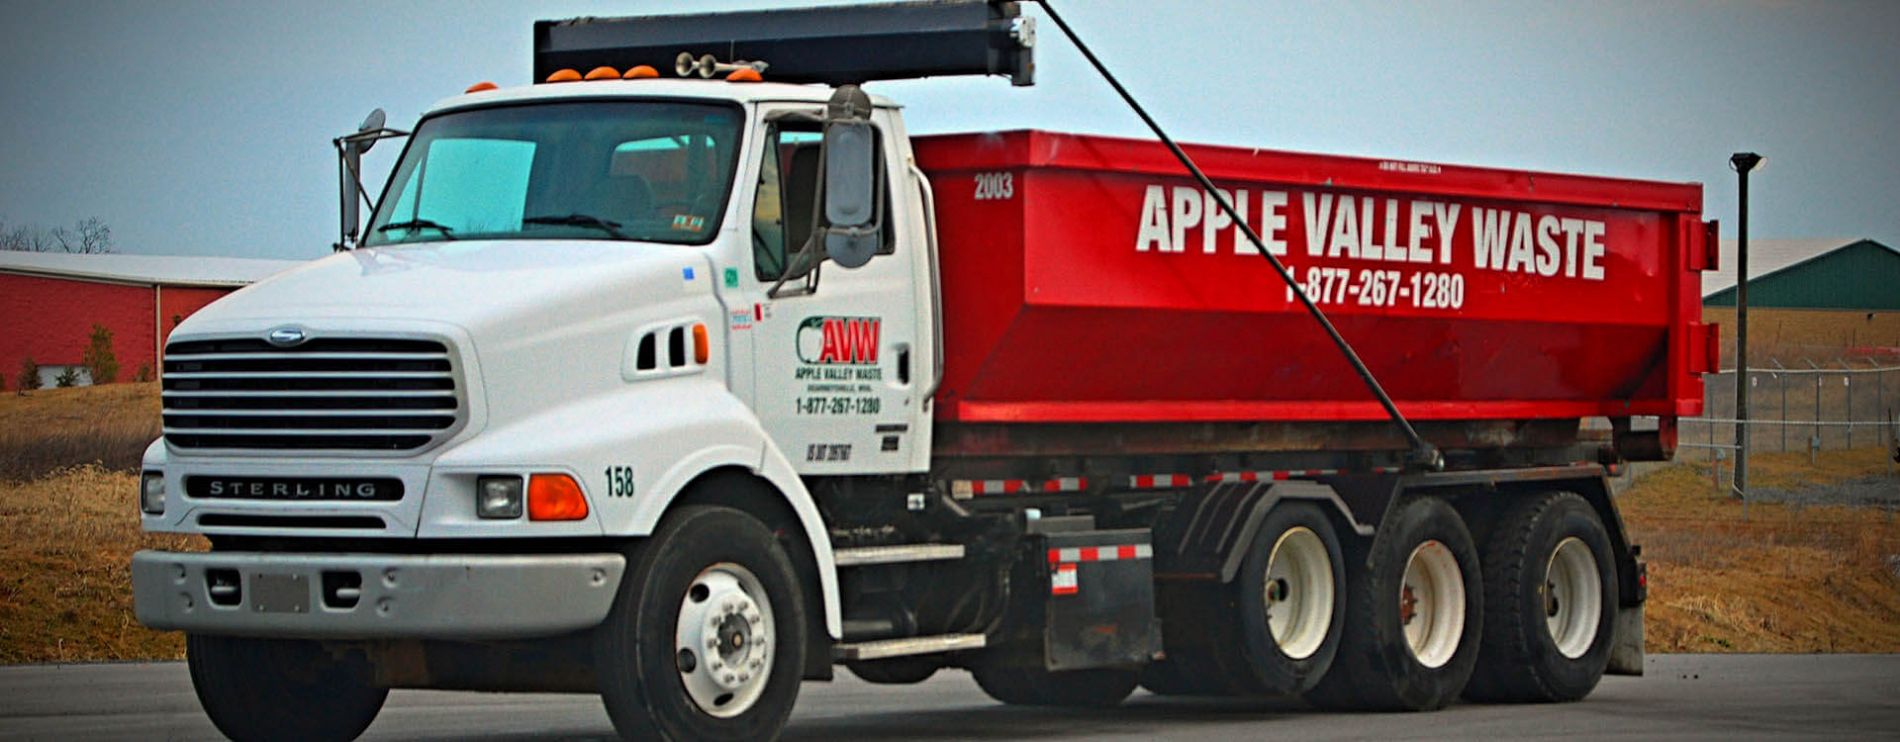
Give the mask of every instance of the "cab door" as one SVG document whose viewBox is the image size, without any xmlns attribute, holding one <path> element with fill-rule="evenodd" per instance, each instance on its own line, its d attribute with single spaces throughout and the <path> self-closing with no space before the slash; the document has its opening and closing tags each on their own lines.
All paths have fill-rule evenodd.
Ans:
<svg viewBox="0 0 1900 742">
<path fill-rule="evenodd" d="M 928 441 L 916 428 L 927 424 L 919 400 L 927 373 L 918 373 L 918 290 L 913 270 L 924 251 L 911 211 L 894 207 L 893 185 L 906 183 L 887 111 L 874 113 L 882 196 L 882 240 L 875 256 L 866 265 L 850 270 L 826 260 L 808 272 L 801 270 L 800 246 L 810 240 L 821 204 L 821 125 L 793 118 L 773 119 L 768 106 L 752 208 L 752 267 L 741 279 L 755 299 L 752 331 L 755 354 L 754 409 L 769 433 L 800 474 L 900 473 L 909 470 L 916 440 Z"/>
</svg>

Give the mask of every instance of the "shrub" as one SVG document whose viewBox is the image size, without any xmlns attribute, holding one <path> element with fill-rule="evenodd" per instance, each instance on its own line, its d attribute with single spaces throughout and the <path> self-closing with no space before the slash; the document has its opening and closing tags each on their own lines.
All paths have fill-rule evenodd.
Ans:
<svg viewBox="0 0 1900 742">
<path fill-rule="evenodd" d="M 55 379 L 56 387 L 61 388 L 69 388 L 77 385 L 78 377 L 78 367 L 68 366 Z"/>
<path fill-rule="evenodd" d="M 112 348 L 112 332 L 103 325 L 93 324 L 90 336 L 89 345 L 84 354 L 82 362 L 89 372 L 92 384 L 97 385 L 111 384 L 116 380 L 120 367 Z"/>
<path fill-rule="evenodd" d="M 22 391 L 28 391 L 40 388 L 42 386 L 38 364 L 30 357 L 24 357 L 20 367 L 18 387 Z"/>
<path fill-rule="evenodd" d="M 141 383 L 154 381 L 153 368 L 150 363 L 140 364 L 134 380 Z"/>
</svg>

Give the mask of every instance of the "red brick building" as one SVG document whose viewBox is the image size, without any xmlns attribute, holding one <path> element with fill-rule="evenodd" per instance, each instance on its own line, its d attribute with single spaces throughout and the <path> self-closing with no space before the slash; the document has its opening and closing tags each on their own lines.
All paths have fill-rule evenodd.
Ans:
<svg viewBox="0 0 1900 742">
<path fill-rule="evenodd" d="M 30 358 L 40 366 L 43 385 L 51 388 L 62 371 L 77 367 L 81 385 L 91 381 L 81 365 L 95 323 L 111 330 L 113 351 L 120 365 L 119 381 L 132 381 L 143 368 L 156 375 L 165 336 L 183 319 L 231 291 L 301 263 L 294 261 L 209 257 L 122 255 L 84 255 L 0 251 L 0 374 L 7 390 L 18 389 L 22 359 Z"/>
</svg>

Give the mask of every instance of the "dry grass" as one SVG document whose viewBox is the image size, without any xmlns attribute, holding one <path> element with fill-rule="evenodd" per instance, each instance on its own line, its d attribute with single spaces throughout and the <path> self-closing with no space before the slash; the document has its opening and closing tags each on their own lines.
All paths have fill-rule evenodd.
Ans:
<svg viewBox="0 0 1900 742">
<path fill-rule="evenodd" d="M 1684 463 L 1666 466 L 1639 479 L 1618 501 L 1627 522 L 1650 563 L 1649 650 L 1660 652 L 1900 652 L 1900 523 L 1892 512 L 1878 508 L 1752 503 L 1744 521 L 1741 503 L 1716 494 L 1707 466 Z M 178 658 L 183 650 L 180 634 L 149 631 L 133 620 L 127 563 L 138 548 L 204 549 L 202 538 L 141 533 L 135 502 L 138 454 L 158 435 L 155 384 L 38 391 L 29 396 L 0 396 L 0 516 L 8 528 L 0 556 L 9 568 L 0 580 L 0 663 Z M 1790 490 L 1848 480 L 1887 476 L 1888 464 L 1877 449 L 1823 452 L 1816 467 L 1802 453 L 1758 455 L 1750 461 L 1754 487 Z"/>
<path fill-rule="evenodd" d="M 1801 358 L 1808 357 L 1820 363 L 1842 356 L 1854 357 L 1871 354 L 1893 360 L 1891 349 L 1900 347 L 1900 312 L 1884 311 L 1788 309 L 1751 308 L 1749 333 L 1751 365 L 1764 365 L 1767 358 L 1778 357 L 1793 365 Z M 1734 356 L 1736 313 L 1733 307 L 1704 307 L 1704 321 L 1721 324 L 1723 367 L 1732 366 Z"/>
<path fill-rule="evenodd" d="M 1647 649 L 1657 652 L 1900 652 L 1900 524 L 1892 511 L 1881 508 L 1763 503 L 1749 503 L 1745 519 L 1740 501 L 1717 494 L 1706 466 L 1679 463 L 1646 475 L 1618 499 L 1620 509 L 1651 567 Z M 1751 488 L 1797 489 L 1848 480 L 1888 476 L 1882 450 L 1868 449 L 1823 452 L 1818 466 L 1810 466 L 1804 454 L 1771 454 L 1751 457 Z"/>
<path fill-rule="evenodd" d="M 147 446 L 161 435 L 157 382 L 39 390 L 28 393 L 0 395 L 0 481 L 29 481 L 70 466 L 93 463 L 114 471 L 136 471 Z"/>
<path fill-rule="evenodd" d="M 183 650 L 182 634 L 149 631 L 134 620 L 128 567 L 132 552 L 144 548 L 202 550 L 205 542 L 199 537 L 141 533 L 136 503 L 137 474 L 110 471 L 88 464 L 25 483 L 0 481 L 0 521 L 6 522 L 7 536 L 0 544 L 0 562 L 8 566 L 0 580 L 0 663 L 180 658 Z"/>
</svg>

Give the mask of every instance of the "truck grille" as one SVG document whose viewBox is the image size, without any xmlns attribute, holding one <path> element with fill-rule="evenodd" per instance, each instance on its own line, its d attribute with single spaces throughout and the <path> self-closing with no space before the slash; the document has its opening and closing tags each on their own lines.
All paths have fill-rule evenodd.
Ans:
<svg viewBox="0 0 1900 742">
<path fill-rule="evenodd" d="M 167 347 L 162 385 L 163 433 L 170 445 L 190 449 L 407 452 L 424 448 L 450 435 L 462 419 L 457 369 L 446 344 L 431 340 L 368 338 L 317 338 L 292 347 L 278 347 L 258 338 L 176 342 Z"/>
</svg>

